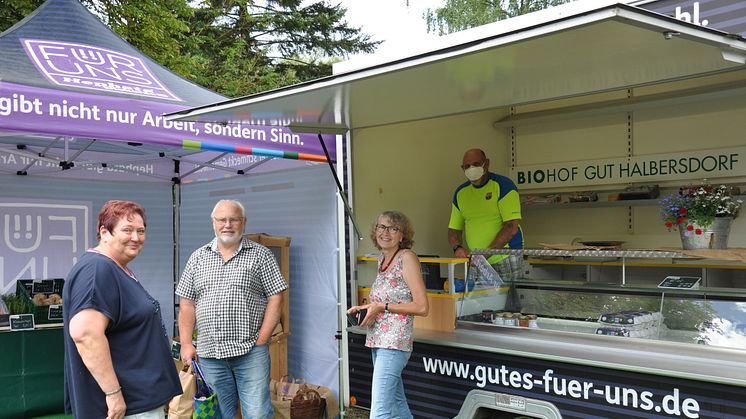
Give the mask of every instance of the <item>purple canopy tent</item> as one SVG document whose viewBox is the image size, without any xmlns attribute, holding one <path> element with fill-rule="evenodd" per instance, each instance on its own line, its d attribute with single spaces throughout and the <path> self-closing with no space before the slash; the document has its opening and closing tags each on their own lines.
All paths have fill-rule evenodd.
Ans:
<svg viewBox="0 0 746 419">
<path fill-rule="evenodd" d="M 221 171 L 220 177 L 247 173 L 262 164 L 260 171 L 274 170 L 295 165 L 285 159 L 324 162 L 326 158 L 317 135 L 295 133 L 287 126 L 290 122 L 269 114 L 251 115 L 255 125 L 223 121 L 188 123 L 163 121 L 161 114 L 225 100 L 222 96 L 187 81 L 154 62 L 120 38 L 76 0 L 49 0 L 32 14 L 0 35 L 0 173 L 31 174 L 53 174 L 57 176 L 88 177 L 91 173 L 112 175 L 133 174 L 143 179 L 188 181 L 218 177 L 205 172 Z M 335 150 L 333 136 L 325 136 L 332 161 Z"/>
<path fill-rule="evenodd" d="M 226 98 L 185 80 L 162 67 L 117 36 L 76 0 L 50 0 L 0 36 L 0 255 L 0 294 L 13 293 L 18 279 L 43 279 L 64 277 L 77 259 L 95 241 L 96 211 L 107 199 L 132 199 L 148 209 L 148 248 L 132 263 L 143 284 L 158 302 L 167 325 L 175 318 L 174 284 L 189 253 L 212 235 L 208 214 L 217 199 L 232 198 L 251 203 L 249 229 L 293 237 L 295 291 L 302 296 L 307 288 L 318 294 L 333 289 L 323 285 L 337 279 L 323 267 L 332 266 L 335 241 L 318 239 L 325 234 L 334 236 L 336 200 L 326 172 L 327 160 L 335 161 L 336 137 L 294 133 L 289 126 L 295 121 L 260 112 L 238 122 L 217 120 L 192 123 L 164 121 L 163 114 L 222 101 Z M 61 329 L 52 330 L 54 341 L 41 343 L 33 356 L 23 345 L 4 341 L 22 334 L 0 332 L 0 347 L 8 349 L 0 361 L 0 382 L 6 390 L 0 399 L 0 405 L 11 405 L 10 416 L 33 416 L 58 413 L 62 405 Z M 300 345 L 301 334 L 295 334 L 288 345 Z M 307 269 L 305 264 L 315 263 L 323 268 Z M 301 306 L 298 318 L 309 315 Z M 316 116 L 305 111 L 302 117 L 312 119 Z M 196 182 L 233 177 L 224 181 Z M 36 331 L 21 335 L 37 337 Z"/>
</svg>

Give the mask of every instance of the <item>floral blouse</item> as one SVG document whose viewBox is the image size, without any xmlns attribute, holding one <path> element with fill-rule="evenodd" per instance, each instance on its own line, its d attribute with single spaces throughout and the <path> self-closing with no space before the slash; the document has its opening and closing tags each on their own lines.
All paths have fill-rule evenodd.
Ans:
<svg viewBox="0 0 746 419">
<path fill-rule="evenodd" d="M 374 322 L 368 327 L 365 346 L 373 348 L 395 349 L 410 352 L 412 351 L 414 316 L 409 314 L 401 314 L 384 311 L 378 314 Z M 386 303 L 393 304 L 408 303 L 413 301 L 411 291 L 403 277 L 403 254 L 410 250 L 403 250 L 396 258 L 386 271 L 378 274 L 373 284 L 369 297 L 371 303 Z M 382 263 L 382 259 L 378 262 L 379 268 Z"/>
</svg>

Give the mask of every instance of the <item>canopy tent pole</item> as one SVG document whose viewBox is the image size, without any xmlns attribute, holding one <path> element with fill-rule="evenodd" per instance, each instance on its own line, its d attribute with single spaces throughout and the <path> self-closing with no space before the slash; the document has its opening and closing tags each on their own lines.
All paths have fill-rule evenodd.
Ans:
<svg viewBox="0 0 746 419">
<path fill-rule="evenodd" d="M 47 151 L 51 149 L 62 137 L 57 137 L 39 153 L 39 156 L 45 156 Z M 30 160 L 28 164 L 19 171 L 16 173 L 21 173 L 26 174 L 28 170 L 29 169 L 35 164 L 37 159 L 35 158 Z"/>
</svg>

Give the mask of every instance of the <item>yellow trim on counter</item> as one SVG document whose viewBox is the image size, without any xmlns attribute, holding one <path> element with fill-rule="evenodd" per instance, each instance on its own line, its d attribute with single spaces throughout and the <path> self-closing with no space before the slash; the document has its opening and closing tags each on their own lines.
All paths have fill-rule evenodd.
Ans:
<svg viewBox="0 0 746 419">
<path fill-rule="evenodd" d="M 494 293 L 496 291 L 493 289 L 487 289 L 483 290 L 473 291 L 466 293 L 461 293 L 449 294 L 445 292 L 428 292 L 426 296 L 433 298 L 456 299 L 461 298 L 466 296 L 479 295 Z M 508 292 L 509 286 L 504 285 L 497 289 L 500 292 Z M 369 287 L 358 287 L 358 290 L 370 293 L 372 289 Z"/>
</svg>

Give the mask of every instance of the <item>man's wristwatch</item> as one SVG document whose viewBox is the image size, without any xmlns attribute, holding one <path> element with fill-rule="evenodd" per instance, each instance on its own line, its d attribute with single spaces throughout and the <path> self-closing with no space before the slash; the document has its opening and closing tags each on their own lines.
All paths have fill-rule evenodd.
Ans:
<svg viewBox="0 0 746 419">
<path fill-rule="evenodd" d="M 457 249 L 462 248 L 462 245 L 461 244 L 457 244 L 455 245 L 454 245 L 452 249 L 454 253 Z"/>
</svg>

